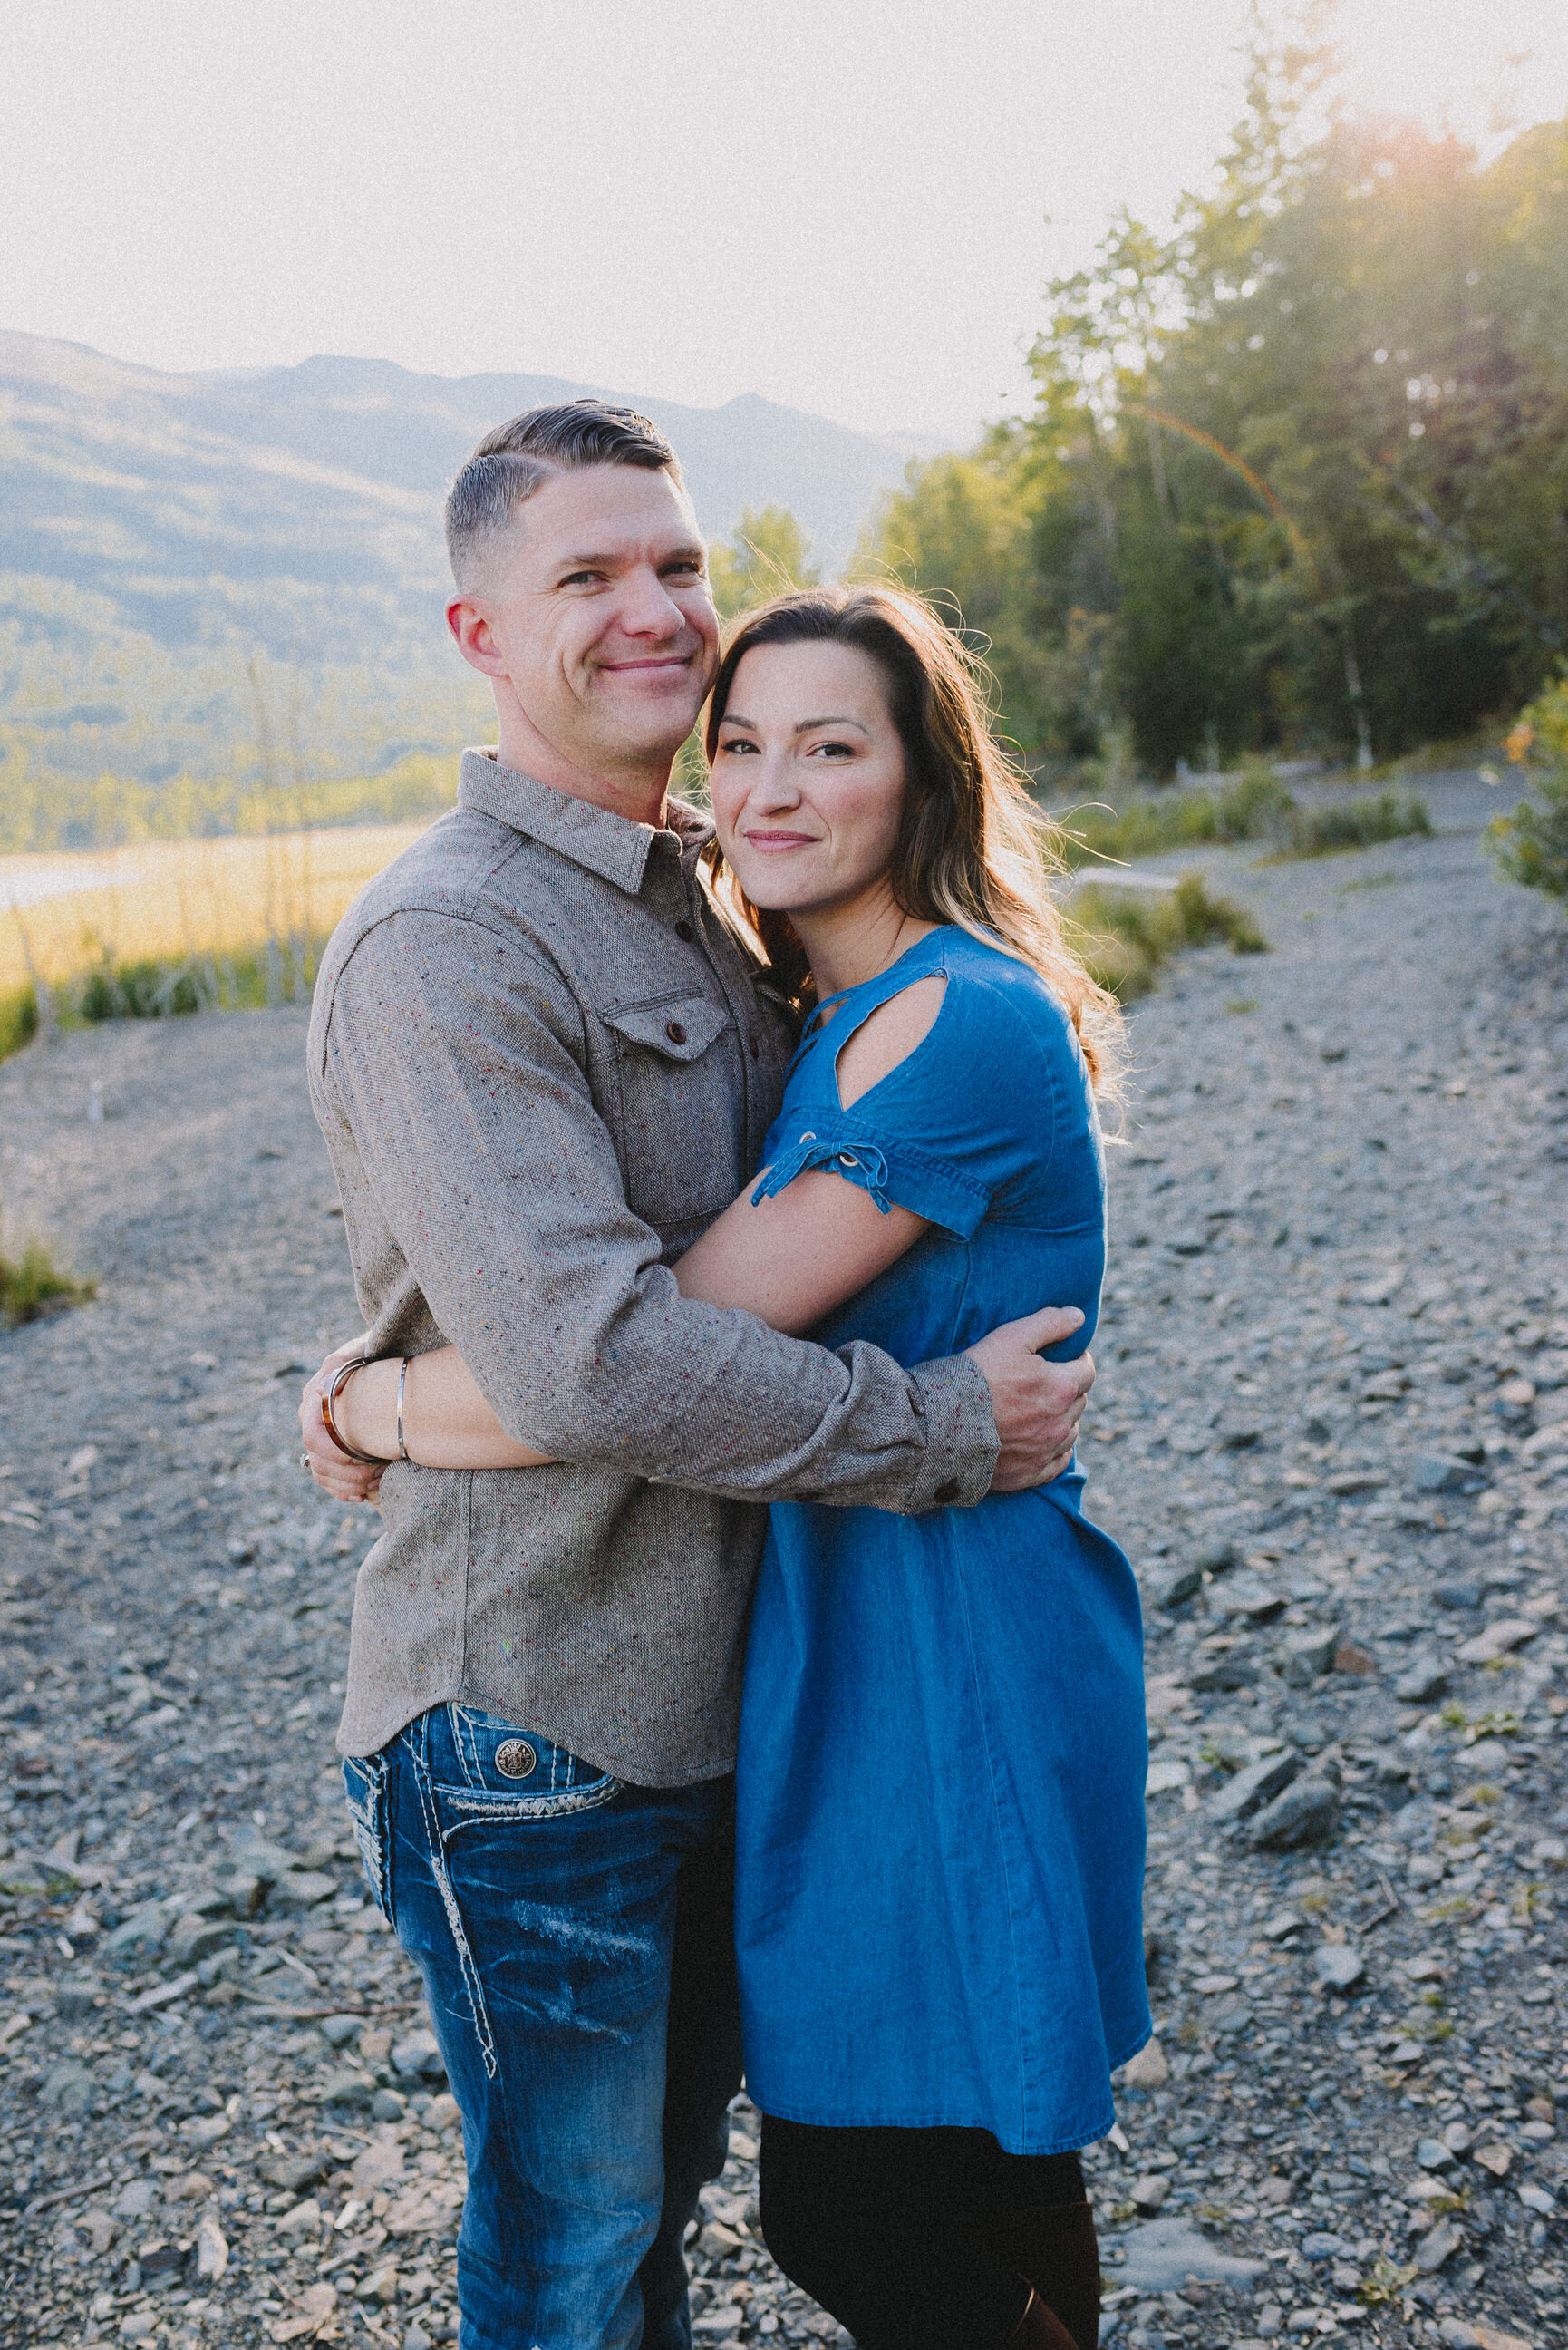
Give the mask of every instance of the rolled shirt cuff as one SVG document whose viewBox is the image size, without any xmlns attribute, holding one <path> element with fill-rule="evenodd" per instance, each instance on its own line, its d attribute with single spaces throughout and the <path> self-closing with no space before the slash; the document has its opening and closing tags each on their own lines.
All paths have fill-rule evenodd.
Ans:
<svg viewBox="0 0 1568 2350">
<path fill-rule="evenodd" d="M 907 1509 L 911 1515 L 934 1508 L 974 1505 L 988 1492 L 1001 1447 L 988 1381 L 972 1359 L 962 1356 L 924 1363 L 910 1371 L 926 1431 L 926 1442 Z"/>
</svg>

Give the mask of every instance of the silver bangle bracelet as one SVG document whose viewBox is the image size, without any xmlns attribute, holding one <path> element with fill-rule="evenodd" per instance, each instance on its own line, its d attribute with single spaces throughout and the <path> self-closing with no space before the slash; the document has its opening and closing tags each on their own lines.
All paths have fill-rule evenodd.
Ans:
<svg viewBox="0 0 1568 2350">
<path fill-rule="evenodd" d="M 411 1358 L 406 1356 L 401 1359 L 397 1392 L 396 1419 L 396 1432 L 400 1458 L 404 1461 L 411 1464 L 411 1457 L 407 1447 L 404 1431 L 404 1411 L 406 1382 Z"/>
</svg>

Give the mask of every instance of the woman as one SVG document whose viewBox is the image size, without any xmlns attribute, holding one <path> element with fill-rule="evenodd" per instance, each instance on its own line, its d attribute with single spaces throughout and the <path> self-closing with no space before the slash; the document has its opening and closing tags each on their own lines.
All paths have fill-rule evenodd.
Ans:
<svg viewBox="0 0 1568 2350">
<path fill-rule="evenodd" d="M 738 1781 L 737 1928 L 749 2090 L 763 2112 L 762 2225 L 777 2262 L 873 2350 L 1082 2350 L 1098 2338 L 1098 2262 L 1076 2151 L 1112 2126 L 1109 2076 L 1148 2036 L 1140 1921 L 1146 1750 L 1137 1589 L 1124 1555 L 1082 1515 L 1075 1468 L 1044 1489 L 921 1515 L 775 1504 L 750 1630 Z M 955 1352 L 1035 1301 L 1078 1305 L 1086 1318 L 1064 1354 L 1090 1344 L 1104 1264 L 1104 1171 L 1093 1096 L 1115 1013 L 1064 941 L 1022 786 L 988 733 L 974 675 L 951 632 L 914 596 L 879 588 L 786 596 L 743 623 L 718 672 L 706 733 L 719 847 L 775 975 L 808 1016 L 760 1177 L 678 1263 L 681 1292 L 838 1345 L 866 1337 L 909 1364 Z M 411 1456 L 439 1467 L 527 1465 L 543 1458 L 507 1439 L 453 1349 L 358 1371 L 335 1404 L 344 1442 L 381 1459 L 397 1451 L 399 1388 Z"/>
</svg>

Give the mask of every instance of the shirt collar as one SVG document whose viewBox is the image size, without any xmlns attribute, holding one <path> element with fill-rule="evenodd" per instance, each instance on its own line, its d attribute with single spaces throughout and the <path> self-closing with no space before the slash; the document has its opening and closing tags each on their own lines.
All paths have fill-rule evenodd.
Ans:
<svg viewBox="0 0 1568 2350">
<path fill-rule="evenodd" d="M 633 896 L 640 889 L 649 858 L 657 843 L 674 837 L 682 858 L 694 856 L 713 835 L 712 822 L 701 811 L 672 798 L 667 804 L 668 825 L 666 830 L 634 821 L 558 791 L 501 764 L 493 754 L 472 747 L 462 754 L 457 804 L 490 816 L 564 855 Z"/>
</svg>

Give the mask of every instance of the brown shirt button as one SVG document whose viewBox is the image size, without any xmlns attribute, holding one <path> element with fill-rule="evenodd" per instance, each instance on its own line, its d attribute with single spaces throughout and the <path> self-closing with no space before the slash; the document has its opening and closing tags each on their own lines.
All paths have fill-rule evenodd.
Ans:
<svg viewBox="0 0 1568 2350">
<path fill-rule="evenodd" d="M 669 1039 L 676 1045 L 683 1045 L 687 1040 L 687 1029 L 680 1022 L 672 1020 L 666 1024 L 666 1034 Z"/>
<path fill-rule="evenodd" d="M 949 1481 L 937 1489 L 933 1498 L 938 1504 L 951 1504 L 959 1499 L 959 1487 L 956 1482 Z"/>
<path fill-rule="evenodd" d="M 677 920 L 674 926 L 676 935 L 684 941 L 692 942 L 696 936 L 694 926 L 689 920 L 683 918 Z"/>
</svg>

